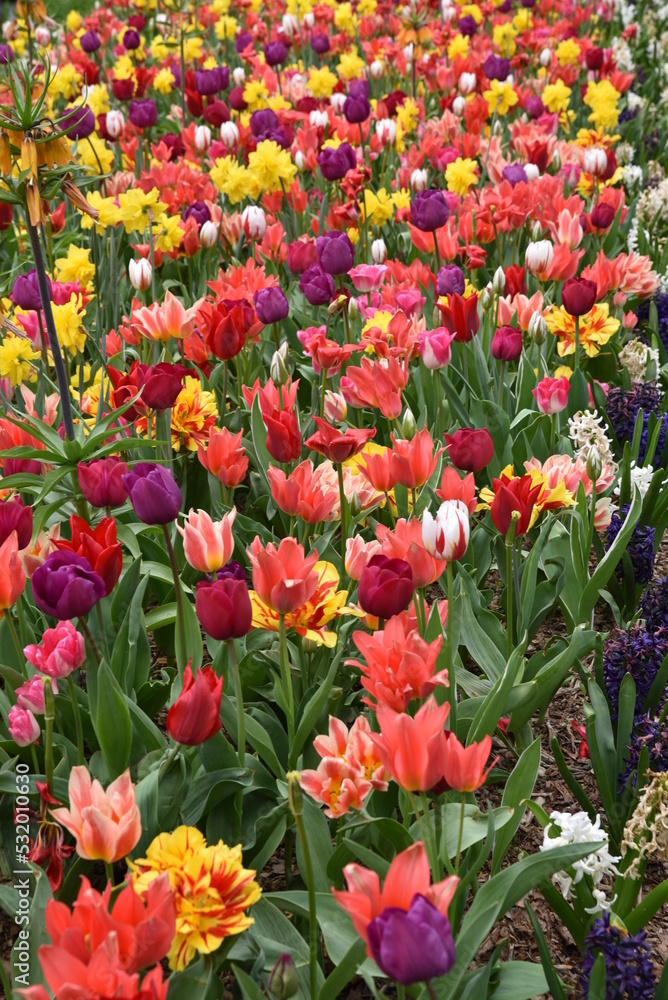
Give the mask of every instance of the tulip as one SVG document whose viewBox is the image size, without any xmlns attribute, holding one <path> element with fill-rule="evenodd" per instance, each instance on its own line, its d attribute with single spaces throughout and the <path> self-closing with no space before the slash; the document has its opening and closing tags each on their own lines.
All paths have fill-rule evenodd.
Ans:
<svg viewBox="0 0 668 1000">
<path fill-rule="evenodd" d="M 452 355 L 451 344 L 455 338 L 454 334 L 449 332 L 445 327 L 439 327 L 429 331 L 419 331 L 418 336 L 418 348 L 423 362 L 428 369 L 436 370 L 444 368 L 451 363 Z"/>
<path fill-rule="evenodd" d="M 211 667 L 200 669 L 194 678 L 189 662 L 184 671 L 182 691 L 167 713 L 166 728 L 170 735 L 177 743 L 192 746 L 200 745 L 221 729 L 220 708 L 223 684 L 223 676 L 218 677 Z"/>
<path fill-rule="evenodd" d="M 125 119 L 123 113 L 117 110 L 112 110 L 106 113 L 105 126 L 108 134 L 112 140 L 116 140 L 123 135 L 125 128 Z"/>
<path fill-rule="evenodd" d="M 452 291 L 448 296 L 448 302 L 446 306 L 437 301 L 437 305 L 446 327 L 458 343 L 465 343 L 471 341 L 478 330 L 480 325 L 480 318 L 478 312 L 478 297 L 475 292 L 466 298 Z"/>
<path fill-rule="evenodd" d="M 424 485 L 434 472 L 442 449 L 438 449 L 434 454 L 434 444 L 428 429 L 424 427 L 412 436 L 410 440 L 395 439 L 393 435 L 391 439 L 393 447 L 390 459 L 390 467 L 391 475 L 395 482 L 404 486 L 408 489 L 414 490 Z M 413 431 L 416 426 L 413 419 Z"/>
<path fill-rule="evenodd" d="M 415 895 L 407 912 L 399 907 L 386 907 L 368 926 L 368 939 L 373 957 L 383 972 L 397 982 L 406 985 L 427 981 L 445 974 L 454 966 L 456 958 L 455 946 L 449 921 L 439 910 L 422 895 Z"/>
<path fill-rule="evenodd" d="M 85 104 L 77 107 L 70 107 L 66 108 L 60 121 L 59 128 L 66 132 L 70 140 L 80 140 L 89 136 L 96 130 L 96 120 L 95 115 L 89 106 Z"/>
<path fill-rule="evenodd" d="M 492 738 L 487 734 L 480 743 L 474 742 L 466 747 L 461 744 L 453 732 L 448 732 L 445 747 L 443 769 L 443 776 L 449 787 L 463 794 L 473 792 L 483 785 L 489 773 L 494 765 L 495 761 L 485 770 L 485 765 L 489 756 L 492 744 Z"/>
<path fill-rule="evenodd" d="M 37 607 L 46 614 L 61 620 L 84 616 L 89 613 L 93 606 L 105 596 L 106 588 L 105 582 L 99 574 L 93 571 L 87 559 L 71 551 L 54 551 L 45 560 L 34 572 L 31 579 L 33 594 Z"/>
<path fill-rule="evenodd" d="M 260 240 L 264 237 L 267 226 L 267 221 L 264 211 L 258 206 L 251 205 L 245 208 L 241 217 L 241 224 L 244 234 L 248 239 L 255 240 Z"/>
<path fill-rule="evenodd" d="M 585 315 L 590 312 L 596 302 L 597 294 L 597 283 L 585 278 L 570 278 L 564 284 L 562 291 L 562 302 L 565 309 L 571 316 L 578 317 Z"/>
<path fill-rule="evenodd" d="M 69 784 L 69 808 L 59 808 L 52 810 L 53 817 L 75 837 L 78 856 L 88 860 L 100 860 L 110 863 L 119 861 L 131 852 L 141 837 L 141 817 L 135 799 L 135 787 L 131 782 L 129 769 L 108 786 L 106 793 L 97 779 L 92 780 L 87 768 L 83 766 L 76 766 L 70 771 Z"/>
<path fill-rule="evenodd" d="M 388 619 L 406 609 L 412 598 L 415 588 L 411 566 L 407 561 L 396 558 L 390 558 L 380 553 L 369 558 L 361 574 L 358 589 L 358 600 L 364 612 L 378 618 Z"/>
<path fill-rule="evenodd" d="M 0 546 L 8 539 L 12 532 L 16 532 L 18 549 L 23 550 L 29 546 L 32 537 L 33 515 L 32 507 L 24 505 L 22 500 L 19 498 L 15 500 L 6 500 L 0 503 Z"/>
<path fill-rule="evenodd" d="M 603 65 L 605 53 L 603 49 L 594 47 L 590 49 L 586 52 L 585 59 L 587 69 L 594 71 L 600 70 Z"/>
<path fill-rule="evenodd" d="M 152 409 L 162 411 L 169 409 L 173 406 L 183 386 L 183 380 L 188 371 L 186 367 L 180 364 L 173 364 L 166 362 L 161 362 L 152 366 L 138 365 L 138 382 L 142 392 L 142 401 Z"/>
<path fill-rule="evenodd" d="M 318 583 L 318 573 L 313 569 L 319 557 L 316 550 L 305 558 L 303 546 L 297 543 L 294 538 L 289 537 L 281 539 L 278 548 L 271 542 L 265 548 L 257 536 L 246 551 L 252 566 L 253 588 L 262 602 L 281 614 L 288 614 L 305 604 L 314 593 Z"/>
<path fill-rule="evenodd" d="M 39 715 L 44 714 L 44 704 L 45 700 L 44 685 L 44 681 L 42 677 L 36 675 L 17 688 L 15 692 L 18 706 L 29 711 L 34 715 Z M 54 679 L 52 686 L 53 693 L 58 694 L 57 685 Z"/>
<path fill-rule="evenodd" d="M 282 953 L 276 962 L 269 976 L 268 983 L 269 992 L 278 1000 L 289 1000 L 300 990 L 298 975 L 294 961 L 289 953 Z"/>
<path fill-rule="evenodd" d="M 449 216 L 449 211 L 443 192 L 439 189 L 431 189 L 417 193 L 410 206 L 411 222 L 418 230 L 425 232 L 434 232 L 444 226 Z"/>
<path fill-rule="evenodd" d="M 548 269 L 552 261 L 554 254 L 554 248 L 552 243 L 548 240 L 542 240 L 528 244 L 525 255 L 525 267 L 534 275 L 539 275 L 545 273 Z"/>
<path fill-rule="evenodd" d="M 305 446 L 309 449 L 317 452 L 327 458 L 334 464 L 341 464 L 360 452 L 368 441 L 375 436 L 376 428 L 364 429 L 347 428 L 343 431 L 330 425 L 323 419 L 319 417 L 313 417 L 319 430 L 305 441 Z"/>
<path fill-rule="evenodd" d="M 40 727 L 32 711 L 23 707 L 18 704 L 14 704 L 9 710 L 8 715 L 8 730 L 10 738 L 20 747 L 25 747 L 38 741 L 41 732 Z"/>
<path fill-rule="evenodd" d="M 132 28 L 130 28 L 124 32 L 123 39 L 123 45 L 126 50 L 133 50 L 139 48 L 141 44 L 141 39 L 138 31 Z"/>
<path fill-rule="evenodd" d="M 321 56 L 330 50 L 330 42 L 328 34 L 320 33 L 322 34 L 315 34 L 311 36 L 311 46 L 314 52 Z"/>
<path fill-rule="evenodd" d="M 354 247 L 346 233 L 335 231 L 331 231 L 316 239 L 316 248 L 320 265 L 323 271 L 330 275 L 337 275 L 346 274 L 354 265 Z"/>
<path fill-rule="evenodd" d="M 544 414 L 551 415 L 561 412 L 567 407 L 570 382 L 567 376 L 561 376 L 559 379 L 544 377 L 532 391 L 540 411 Z"/>
<path fill-rule="evenodd" d="M 173 476 L 169 470 L 154 463 L 143 462 L 135 464 L 131 471 L 123 475 L 123 481 L 136 514 L 145 524 L 162 525 L 174 521 L 178 515 L 182 501 L 182 494 Z"/>
<path fill-rule="evenodd" d="M 494 443 L 487 429 L 461 428 L 451 435 L 446 433 L 445 438 L 449 456 L 454 465 L 458 468 L 468 472 L 477 472 L 486 467 L 494 456 Z"/>
<path fill-rule="evenodd" d="M 93 30 L 89 30 L 79 37 L 79 41 L 83 51 L 89 54 L 100 48 L 101 42 L 98 34 Z"/>
<path fill-rule="evenodd" d="M 275 324 L 286 318 L 289 313 L 289 304 L 282 290 L 276 286 L 271 286 L 255 292 L 254 299 L 255 308 L 258 319 L 266 325 Z"/>
<path fill-rule="evenodd" d="M 116 507 L 122 505 L 127 498 L 127 491 L 123 482 L 123 477 L 128 471 L 128 465 L 117 457 L 108 457 L 100 459 L 95 459 L 87 463 L 79 462 L 77 468 L 79 486 L 84 497 L 93 507 Z"/>
<path fill-rule="evenodd" d="M 604 202 L 600 201 L 591 212 L 590 217 L 591 224 L 595 229 L 602 230 L 607 230 L 611 225 L 616 215 L 616 210 L 610 205 Z"/>
<path fill-rule="evenodd" d="M 470 531 L 468 506 L 460 500 L 447 500 L 440 506 L 435 519 L 431 514 L 429 510 L 425 510 L 423 516 L 423 542 L 428 552 L 437 558 L 449 562 L 458 560 L 463 556 L 468 546 Z"/>
<path fill-rule="evenodd" d="M 493 357 L 498 360 L 505 362 L 517 360 L 521 356 L 523 345 L 523 338 L 522 331 L 509 325 L 505 325 L 496 329 L 492 341 L 490 350 Z"/>
<path fill-rule="evenodd" d="M 343 113 L 350 124 L 360 124 L 368 119 L 371 113 L 371 107 L 367 96 L 360 94 L 349 94 L 343 104 Z"/>
<path fill-rule="evenodd" d="M 350 143 L 344 142 L 335 149 L 328 147 L 324 147 L 318 156 L 318 164 L 323 177 L 329 181 L 343 180 L 349 170 L 355 169 L 357 165 L 357 157 Z"/>
<path fill-rule="evenodd" d="M 227 149 L 234 149 L 239 141 L 239 130 L 237 124 L 231 121 L 226 121 L 221 124 L 220 129 L 220 140 Z M 242 228 L 243 226 L 243 212 L 242 214 Z M 244 212 L 248 211 L 245 208 Z"/>
<path fill-rule="evenodd" d="M 201 443 L 198 447 L 198 459 L 207 471 L 218 478 L 223 485 L 229 489 L 236 488 L 245 478 L 249 463 L 248 458 L 241 444 L 243 431 L 233 434 L 226 428 L 217 429 L 213 427 L 210 430 L 206 450 Z"/>
<path fill-rule="evenodd" d="M 371 738 L 381 761 L 394 780 L 406 791 L 428 791 L 441 781 L 443 776 L 443 760 L 446 738 L 444 727 L 451 706 L 447 702 L 439 707 L 431 694 L 413 717 L 405 713 L 396 712 L 380 703 L 376 712 L 381 734 L 372 733 Z"/>
<path fill-rule="evenodd" d="M 332 276 L 328 273 L 318 264 L 314 264 L 302 272 L 299 285 L 300 290 L 311 305 L 315 306 L 327 304 L 332 300 L 335 292 L 335 285 Z"/>
<path fill-rule="evenodd" d="M 292 412 L 275 408 L 271 414 L 262 415 L 267 431 L 266 447 L 273 458 L 280 463 L 289 463 L 296 460 L 301 456 L 302 438 L 296 415 Z"/>
<path fill-rule="evenodd" d="M 122 568 L 122 547 L 117 541 L 115 520 L 104 517 L 94 529 L 76 515 L 70 515 L 71 541 L 60 539 L 55 543 L 58 550 L 73 552 L 85 558 L 93 571 L 101 577 L 105 584 L 105 596 L 109 595 L 119 578 Z"/>
<path fill-rule="evenodd" d="M 37 277 L 37 273 L 34 269 L 24 274 L 20 275 L 15 279 L 11 295 L 13 302 L 23 310 L 32 311 L 37 311 L 41 310 L 42 306 Z M 50 280 L 47 275 L 47 285 L 50 299 L 52 296 L 52 286 Z"/>
<path fill-rule="evenodd" d="M 377 265 L 384 263 L 387 258 L 387 250 L 384 239 L 380 238 L 373 241 L 371 247 L 371 255 L 373 263 Z"/>
<path fill-rule="evenodd" d="M 185 521 L 184 528 L 177 524 L 177 529 L 183 537 L 183 546 L 186 559 L 193 568 L 205 573 L 214 573 L 228 562 L 234 550 L 234 540 L 232 534 L 232 528 L 237 512 L 235 507 L 218 522 L 214 522 L 205 510 L 196 511 L 191 509 Z"/>
<path fill-rule="evenodd" d="M 470 473 L 462 478 L 453 466 L 446 466 L 443 470 L 441 479 L 440 488 L 435 490 L 436 496 L 443 501 L 461 501 L 471 515 L 476 509 L 477 504 L 474 474 Z"/>
<path fill-rule="evenodd" d="M 215 581 L 204 580 L 198 583 L 196 593 L 196 613 L 203 630 L 213 638 L 222 641 L 242 637 L 248 633 L 252 624 L 252 609 L 244 572 L 239 562 L 232 562 L 219 571 Z"/>
<path fill-rule="evenodd" d="M 583 150 L 582 158 L 583 170 L 587 173 L 602 179 L 606 172 L 608 164 L 608 159 L 606 150 L 599 147 L 589 147 Z"/>
<path fill-rule="evenodd" d="M 49 676 L 54 679 L 68 677 L 73 671 L 84 663 L 86 658 L 86 652 L 84 636 L 78 632 L 73 624 L 68 620 L 58 622 L 55 628 L 48 629 L 42 634 L 42 645 L 30 644 L 23 649 L 26 658 L 38 671 Z"/>
<path fill-rule="evenodd" d="M 289 244 L 287 248 L 287 253 L 286 264 L 288 268 L 292 273 L 301 275 L 308 269 L 314 266 L 318 267 L 318 256 L 316 248 L 315 241 L 309 237 L 300 237 L 299 239 Z M 330 275 L 326 277 L 331 281 Z"/>
<path fill-rule="evenodd" d="M 495 79 L 503 83 L 510 74 L 511 67 L 509 59 L 490 54 L 483 64 L 483 70 L 488 79 L 492 80 Z"/>
<path fill-rule="evenodd" d="M 454 293 L 459 295 L 463 295 L 465 288 L 465 279 L 462 269 L 456 265 L 452 264 L 440 268 L 437 277 L 437 294 L 440 296 L 448 296 Z"/>
<path fill-rule="evenodd" d="M 351 580 L 359 581 L 362 573 L 369 559 L 374 555 L 379 554 L 381 550 L 380 543 L 374 539 L 369 542 L 365 542 L 361 535 L 357 535 L 347 539 L 346 543 L 345 570 Z"/>
<path fill-rule="evenodd" d="M 147 259 L 143 258 L 137 260 L 130 260 L 128 267 L 128 273 L 130 282 L 135 290 L 140 291 L 145 291 L 151 288 L 153 271 L 151 264 Z"/>
<path fill-rule="evenodd" d="M 237 356 L 244 346 L 248 334 L 257 322 L 254 307 L 246 300 L 230 300 L 224 299 L 215 303 L 207 302 L 197 311 L 197 318 L 200 332 L 211 353 L 221 360 L 229 360 Z"/>
<path fill-rule="evenodd" d="M 520 516 L 516 519 L 515 532 L 515 537 L 522 536 L 530 526 L 536 498 L 542 490 L 541 482 L 534 486 L 531 474 L 509 480 L 493 479 L 494 498 L 490 506 L 490 513 L 494 524 L 498 531 L 504 536 L 508 533 L 513 517 L 513 512 L 518 512 Z"/>
<path fill-rule="evenodd" d="M 204 223 L 210 221 L 211 215 L 208 205 L 202 201 L 198 200 L 191 203 L 183 213 L 182 220 L 185 222 L 192 218 L 195 222 L 199 230 Z"/>
<path fill-rule="evenodd" d="M 128 109 L 129 120 L 136 128 L 145 129 L 155 125 L 157 121 L 157 107 L 154 101 L 150 99 L 136 99 L 130 101 Z"/>
<path fill-rule="evenodd" d="M 325 393 L 324 413 L 325 417 L 330 423 L 341 422 L 346 419 L 347 413 L 347 405 L 344 397 L 340 394 L 328 389 Z"/>
</svg>

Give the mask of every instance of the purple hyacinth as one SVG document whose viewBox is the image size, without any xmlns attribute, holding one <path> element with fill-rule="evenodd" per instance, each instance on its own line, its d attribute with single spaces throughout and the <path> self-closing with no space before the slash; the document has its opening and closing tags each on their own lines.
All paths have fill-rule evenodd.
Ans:
<svg viewBox="0 0 668 1000">
<path fill-rule="evenodd" d="M 657 313 L 657 331 L 664 346 L 668 351 L 668 292 L 656 294 L 653 299 Z M 647 323 L 649 318 L 651 299 L 641 302 L 638 308 L 638 318 L 641 323 Z"/>
<path fill-rule="evenodd" d="M 632 442 L 637 416 L 643 410 L 643 426 L 638 459 L 639 463 L 643 462 L 647 450 L 650 414 L 654 413 L 662 425 L 657 444 L 655 455 L 660 456 L 665 445 L 668 426 L 668 413 L 662 412 L 661 401 L 662 393 L 654 382 L 643 383 L 633 382 L 630 389 L 615 386 L 609 390 L 606 402 L 606 412 L 622 449 L 626 441 Z"/>
<path fill-rule="evenodd" d="M 640 626 L 635 626 L 626 631 L 614 630 L 605 645 L 603 660 L 603 672 L 606 691 L 613 709 L 612 718 L 617 719 L 620 687 L 626 673 L 632 674 L 636 687 L 636 717 L 641 716 L 643 709 L 643 703 L 648 696 L 653 683 L 665 657 L 668 653 L 668 629 L 661 628 L 652 633 Z"/>
<path fill-rule="evenodd" d="M 663 627 L 668 633 L 668 577 L 664 576 L 661 580 L 654 581 L 644 594 L 640 603 L 639 617 L 645 621 L 645 627 L 648 632 L 654 632 Z"/>
<path fill-rule="evenodd" d="M 652 719 L 649 713 L 645 716 L 636 720 L 630 744 L 627 745 L 628 753 L 625 771 L 620 780 L 619 794 L 622 793 L 627 783 L 631 778 L 633 787 L 635 787 L 642 749 L 646 749 L 648 753 L 648 770 L 657 773 L 668 773 L 668 722 Z"/>
<path fill-rule="evenodd" d="M 624 933 L 610 922 L 610 913 L 605 913 L 595 920 L 589 933 L 586 937 L 581 979 L 583 995 L 587 995 L 590 976 L 598 954 L 605 956 L 606 976 L 605 1000 L 644 1000 L 655 995 L 656 985 L 650 949 L 645 932 L 641 931 L 634 935 Z"/>
<path fill-rule="evenodd" d="M 643 586 L 650 582 L 653 576 L 655 556 L 654 548 L 655 528 L 648 525 L 642 525 L 636 524 L 626 550 L 631 562 L 635 584 L 639 586 Z M 622 527 L 631 505 L 621 505 L 618 512 L 613 513 L 607 532 L 606 551 L 610 548 Z M 622 583 L 624 576 L 623 564 L 619 564 L 615 572 L 617 577 Z"/>
</svg>

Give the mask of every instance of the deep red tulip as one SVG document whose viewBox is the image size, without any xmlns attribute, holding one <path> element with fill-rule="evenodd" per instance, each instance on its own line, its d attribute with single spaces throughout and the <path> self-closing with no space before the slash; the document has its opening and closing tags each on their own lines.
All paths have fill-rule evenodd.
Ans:
<svg viewBox="0 0 668 1000">
<path fill-rule="evenodd" d="M 444 324 L 453 335 L 456 341 L 461 343 L 470 341 L 479 329 L 480 321 L 477 308 L 478 302 L 478 295 L 474 292 L 467 299 L 454 292 L 448 297 L 448 305 L 437 304 L 442 316 Z"/>
<path fill-rule="evenodd" d="M 122 481 L 124 474 L 128 472 L 128 465 L 116 456 L 93 460 L 87 463 L 79 462 L 77 468 L 78 478 L 81 491 L 86 500 L 95 507 L 114 507 L 122 505 L 127 497 L 127 491 Z"/>
<path fill-rule="evenodd" d="M 491 354 L 495 359 L 505 362 L 517 360 L 521 354 L 523 346 L 523 336 L 522 331 L 509 325 L 505 325 L 498 328 L 494 334 L 491 345 Z"/>
<path fill-rule="evenodd" d="M 415 588 L 410 564 L 403 559 L 391 558 L 379 553 L 369 559 L 361 574 L 358 590 L 358 602 L 366 613 L 379 618 L 388 619 L 406 609 L 412 598 Z"/>
<path fill-rule="evenodd" d="M 217 676 L 211 667 L 200 669 L 194 678 L 189 661 L 184 672 L 183 688 L 175 703 L 169 709 L 166 720 L 166 727 L 170 735 L 176 742 L 190 746 L 196 746 L 207 740 L 221 729 L 220 706 L 223 684 L 223 676 Z"/>
<path fill-rule="evenodd" d="M 597 286 L 595 282 L 585 278 L 570 278 L 564 284 L 562 291 L 562 302 L 565 309 L 570 315 L 579 317 L 588 314 L 596 302 L 597 292 Z"/>
<path fill-rule="evenodd" d="M 296 416 L 293 412 L 275 408 L 272 413 L 263 417 L 267 431 L 266 447 L 273 458 L 280 463 L 288 463 L 296 460 L 301 456 L 302 436 Z"/>
<path fill-rule="evenodd" d="M 446 433 L 445 438 L 449 456 L 453 464 L 458 468 L 468 472 L 478 472 L 489 464 L 494 454 L 494 443 L 487 429 L 461 428 L 451 435 Z"/>
</svg>

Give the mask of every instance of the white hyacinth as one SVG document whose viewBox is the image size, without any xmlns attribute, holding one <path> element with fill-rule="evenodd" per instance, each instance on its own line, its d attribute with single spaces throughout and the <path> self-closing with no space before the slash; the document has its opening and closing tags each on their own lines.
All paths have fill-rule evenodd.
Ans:
<svg viewBox="0 0 668 1000">
<path fill-rule="evenodd" d="M 594 448 L 598 451 L 604 464 L 615 465 L 611 449 L 611 442 L 605 431 L 603 419 L 596 410 L 585 410 L 577 413 L 569 419 L 569 436 L 574 445 L 575 457 L 581 458 L 585 463 Z"/>
<path fill-rule="evenodd" d="M 541 852 L 566 845 L 605 842 L 597 850 L 572 864 L 573 875 L 564 870 L 556 873 L 553 877 L 553 881 L 560 889 L 565 900 L 570 898 L 572 887 L 580 882 L 586 874 L 593 880 L 593 895 L 598 905 L 593 912 L 610 908 L 615 899 L 609 901 L 600 884 L 605 878 L 613 878 L 619 874 L 617 867 L 620 857 L 611 855 L 608 849 L 609 840 L 608 835 L 601 827 L 601 817 L 597 815 L 595 823 L 591 821 L 586 812 L 572 814 L 555 811 L 550 814 L 551 825 L 544 830 L 544 837 Z M 554 827 L 558 828 L 558 834 L 554 837 Z"/>
</svg>

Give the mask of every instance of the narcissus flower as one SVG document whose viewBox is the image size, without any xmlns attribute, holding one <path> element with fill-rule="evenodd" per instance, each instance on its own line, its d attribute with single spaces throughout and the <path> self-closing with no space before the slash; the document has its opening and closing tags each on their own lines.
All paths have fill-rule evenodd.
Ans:
<svg viewBox="0 0 668 1000">
<path fill-rule="evenodd" d="M 194 827 L 180 826 L 172 833 L 163 833 L 156 837 L 148 847 L 145 857 L 130 863 L 134 888 L 142 895 L 148 891 L 152 883 L 164 873 L 168 873 L 170 885 L 175 894 L 176 932 L 168 955 L 170 968 L 178 971 L 184 968 L 199 954 L 210 954 L 218 949 L 226 937 L 241 933 L 254 923 L 246 911 L 260 899 L 261 889 L 255 880 L 255 871 L 243 869 L 241 846 L 227 847 L 221 839 L 216 845 L 209 845 L 201 832 Z"/>
</svg>

